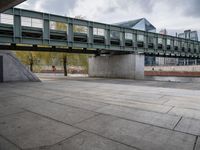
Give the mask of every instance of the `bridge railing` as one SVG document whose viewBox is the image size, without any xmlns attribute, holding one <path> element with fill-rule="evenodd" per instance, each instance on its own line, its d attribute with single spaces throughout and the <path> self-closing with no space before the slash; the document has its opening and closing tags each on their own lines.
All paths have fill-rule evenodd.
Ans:
<svg viewBox="0 0 200 150">
<path fill-rule="evenodd" d="M 61 16 L 39 12 L 13 8 L 0 15 L 0 43 L 25 44 L 38 45 L 57 46 L 77 48 L 81 48 L 97 50 L 104 50 L 121 51 L 151 54 L 156 55 L 174 55 L 179 56 L 200 57 L 200 43 L 196 41 L 165 35 L 137 30 L 106 24 L 96 22 Z"/>
</svg>

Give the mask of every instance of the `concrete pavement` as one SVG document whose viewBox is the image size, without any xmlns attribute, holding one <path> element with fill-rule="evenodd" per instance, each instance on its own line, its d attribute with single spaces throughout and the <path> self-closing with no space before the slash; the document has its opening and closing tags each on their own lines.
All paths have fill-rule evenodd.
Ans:
<svg viewBox="0 0 200 150">
<path fill-rule="evenodd" d="M 84 78 L 64 78 L 60 79 L 46 80 L 40 83 L 21 82 L 15 83 L 0 83 L 0 150 L 162 150 L 200 150 L 200 83 L 179 83 L 151 81 L 141 81 L 114 79 L 106 79 Z"/>
</svg>

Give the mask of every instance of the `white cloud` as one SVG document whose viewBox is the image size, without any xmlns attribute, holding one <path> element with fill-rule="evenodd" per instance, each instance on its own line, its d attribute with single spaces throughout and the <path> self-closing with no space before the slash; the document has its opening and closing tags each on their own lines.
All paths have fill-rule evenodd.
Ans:
<svg viewBox="0 0 200 150">
<path fill-rule="evenodd" d="M 191 1 L 185 0 L 151 0 L 58 0 L 28 0 L 28 1 L 20 5 L 21 8 L 37 10 L 38 11 L 44 11 L 61 15 L 65 15 L 73 17 L 79 15 L 85 16 L 87 19 L 100 22 L 109 23 L 114 23 L 128 20 L 132 20 L 140 18 L 147 18 L 152 24 L 158 28 L 164 28 L 176 30 L 193 29 L 200 30 L 200 18 L 196 16 L 200 14 L 198 9 L 200 6 L 195 6 L 199 4 L 199 0 L 189 0 Z"/>
</svg>

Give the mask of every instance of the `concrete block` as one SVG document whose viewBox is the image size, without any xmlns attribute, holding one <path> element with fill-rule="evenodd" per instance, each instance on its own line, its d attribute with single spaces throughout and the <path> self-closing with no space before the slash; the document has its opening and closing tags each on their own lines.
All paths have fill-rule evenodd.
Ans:
<svg viewBox="0 0 200 150">
<path fill-rule="evenodd" d="M 99 135 L 127 144 L 143 150 L 192 150 L 195 142 L 195 136 L 190 135 L 174 131 L 156 127 L 153 127 L 153 126 L 140 123 L 129 121 L 115 117 L 108 116 L 102 115 L 99 115 L 75 125 L 85 130 L 90 131 Z"/>
<path fill-rule="evenodd" d="M 139 79 L 144 79 L 144 55 L 126 54 L 128 55 L 119 55 L 105 56 L 101 56 L 93 57 L 89 58 L 89 76 L 92 77 L 97 77 L 116 78 L 120 78 Z"/>
<path fill-rule="evenodd" d="M 175 129 L 177 131 L 179 131 L 195 135 L 200 136 L 200 120 L 193 119 L 189 118 L 182 118 L 182 119 L 179 123 Z"/>
<path fill-rule="evenodd" d="M 23 149 L 33 148 L 42 146 L 51 145 L 55 144 L 80 132 L 81 130 L 58 122 L 48 119 L 32 113 L 26 112 L 22 112 L 24 113 L 15 114 L 8 117 L 4 117 L 0 119 L 0 134 L 2 135 L 14 143 L 18 146 Z"/>
</svg>

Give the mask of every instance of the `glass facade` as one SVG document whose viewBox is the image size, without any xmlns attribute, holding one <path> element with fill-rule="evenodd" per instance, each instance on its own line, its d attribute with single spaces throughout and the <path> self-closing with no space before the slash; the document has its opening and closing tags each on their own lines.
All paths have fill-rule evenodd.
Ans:
<svg viewBox="0 0 200 150">
<path fill-rule="evenodd" d="M 122 27 L 129 28 L 139 30 L 150 32 L 156 33 L 154 32 L 156 32 L 156 28 L 146 19 L 145 18 L 141 18 L 141 19 L 134 20 L 118 23 L 114 24 Z M 151 66 L 156 64 L 155 59 L 156 61 L 155 56 L 145 56 L 145 65 L 147 66 Z M 142 42 L 144 42 L 144 36 L 142 35 L 138 35 L 137 37 L 137 41 Z M 133 39 L 133 36 L 127 33 L 125 35 L 126 40 L 127 39 Z M 149 37 L 148 39 L 150 43 L 153 43 L 153 37 Z"/>
<path fill-rule="evenodd" d="M 198 35 L 197 31 L 185 30 L 184 33 L 177 34 L 179 35 L 177 36 L 181 38 L 190 39 L 196 41 L 198 41 Z"/>
</svg>

